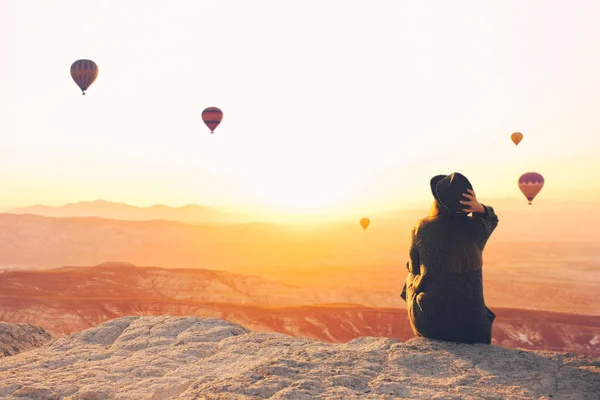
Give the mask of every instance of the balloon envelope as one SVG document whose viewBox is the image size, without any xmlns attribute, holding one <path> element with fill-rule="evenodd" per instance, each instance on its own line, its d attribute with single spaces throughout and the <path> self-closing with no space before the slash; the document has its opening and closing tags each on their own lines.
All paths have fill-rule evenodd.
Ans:
<svg viewBox="0 0 600 400">
<path fill-rule="evenodd" d="M 209 107 L 202 111 L 202 118 L 205 124 L 208 126 L 212 134 L 216 128 L 220 123 L 223 117 L 223 113 L 219 108 L 215 107 Z"/>
<path fill-rule="evenodd" d="M 81 59 L 74 62 L 71 66 L 71 70 L 70 70 L 72 78 L 82 91 L 82 94 L 85 95 L 85 92 L 92 83 L 94 82 L 98 75 L 98 67 L 93 61 L 85 59 Z"/>
<path fill-rule="evenodd" d="M 540 191 L 544 185 L 544 179 L 542 175 L 538 173 L 533 172 L 529 172 L 524 174 L 519 178 L 518 183 L 520 189 L 527 199 L 529 204 L 531 205 L 533 200 Z"/>
<path fill-rule="evenodd" d="M 516 132 L 511 135 L 511 137 L 512 141 L 516 144 L 514 145 L 518 145 L 523 138 L 523 134 L 519 132 Z"/>
<path fill-rule="evenodd" d="M 363 218 L 359 221 L 364 230 L 365 229 L 369 226 L 370 222 L 369 218 Z"/>
</svg>

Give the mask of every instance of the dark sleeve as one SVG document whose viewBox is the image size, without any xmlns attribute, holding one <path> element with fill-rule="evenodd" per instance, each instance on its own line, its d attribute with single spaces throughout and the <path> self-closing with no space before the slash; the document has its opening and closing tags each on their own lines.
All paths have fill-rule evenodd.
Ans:
<svg viewBox="0 0 600 400">
<path fill-rule="evenodd" d="M 407 263 L 407 267 L 408 271 L 414 275 L 418 275 L 420 272 L 420 264 L 419 253 L 415 238 L 416 238 L 416 228 L 412 228 L 409 240 L 409 260 Z"/>
<path fill-rule="evenodd" d="M 475 222 L 476 226 L 477 234 L 477 243 L 481 250 L 483 250 L 490 236 L 497 226 L 499 221 L 497 216 L 494 211 L 493 207 L 485 206 L 484 204 L 484 213 L 473 213 L 473 218 Z"/>
<path fill-rule="evenodd" d="M 408 272 L 407 280 L 412 275 L 418 275 L 420 272 L 420 265 L 419 254 L 418 249 L 415 243 L 415 234 L 416 230 L 414 227 L 411 231 L 409 239 L 409 260 L 406 265 Z M 406 289 L 407 285 L 405 281 L 401 296 L 406 302 Z"/>
</svg>

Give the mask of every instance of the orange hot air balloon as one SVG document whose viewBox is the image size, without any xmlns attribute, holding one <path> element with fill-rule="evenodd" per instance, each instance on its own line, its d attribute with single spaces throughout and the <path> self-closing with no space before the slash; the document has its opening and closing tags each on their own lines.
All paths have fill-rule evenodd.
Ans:
<svg viewBox="0 0 600 400">
<path fill-rule="evenodd" d="M 212 134 L 216 128 L 220 123 L 222 121 L 223 115 L 222 111 L 216 107 L 209 107 L 202 111 L 202 118 L 204 122 L 210 129 Z"/>
<path fill-rule="evenodd" d="M 82 94 L 85 95 L 85 92 L 92 83 L 94 82 L 98 75 L 98 67 L 93 61 L 85 59 L 81 59 L 74 62 L 71 66 L 71 75 L 76 84 L 79 86 L 82 91 Z"/>
<path fill-rule="evenodd" d="M 369 226 L 370 222 L 369 218 L 362 218 L 360 221 L 361 226 L 366 230 L 367 227 Z"/>
<path fill-rule="evenodd" d="M 519 178 L 518 183 L 520 189 L 527 199 L 530 206 L 533 200 L 540 191 L 544 185 L 544 180 L 543 176 L 538 173 L 533 172 L 529 172 L 524 174 Z"/>
<path fill-rule="evenodd" d="M 517 145 L 520 143 L 523 138 L 523 134 L 520 132 L 516 132 L 511 135 L 511 137 L 512 141 Z"/>
</svg>

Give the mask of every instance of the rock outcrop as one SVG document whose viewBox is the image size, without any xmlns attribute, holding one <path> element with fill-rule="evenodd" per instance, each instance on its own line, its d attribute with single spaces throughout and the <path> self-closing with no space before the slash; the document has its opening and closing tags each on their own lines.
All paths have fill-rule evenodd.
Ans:
<svg viewBox="0 0 600 400">
<path fill-rule="evenodd" d="M 10 356 L 39 347 L 51 340 L 52 336 L 46 331 L 40 327 L 29 324 L 11 324 L 3 322 L 0 322 L 0 357 L 6 356 Z"/>
<path fill-rule="evenodd" d="M 113 320 L 24 353 L 0 359 L 0 399 L 60 399 L 81 400 L 106 399 L 358 399 L 441 398 L 596 399 L 600 390 L 600 359 L 572 354 L 519 350 L 479 344 L 467 345 L 417 338 L 401 343 L 398 339 L 362 337 L 343 344 L 323 343 L 277 333 L 253 333 L 238 325 L 219 319 L 162 316 L 158 317 L 125 317 Z"/>
</svg>

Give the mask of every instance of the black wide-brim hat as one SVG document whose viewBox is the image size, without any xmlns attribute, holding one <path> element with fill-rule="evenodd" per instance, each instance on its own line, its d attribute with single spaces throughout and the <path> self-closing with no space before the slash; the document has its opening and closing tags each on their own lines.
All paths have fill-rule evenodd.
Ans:
<svg viewBox="0 0 600 400">
<path fill-rule="evenodd" d="M 460 203 L 461 200 L 469 200 L 462 194 L 468 193 L 467 189 L 474 190 L 468 179 L 462 174 L 456 172 L 449 175 L 438 175 L 433 177 L 430 182 L 431 190 L 434 197 L 439 207 L 442 212 L 448 212 L 452 214 L 465 215 L 467 214 L 461 210 L 468 207 Z"/>
</svg>

